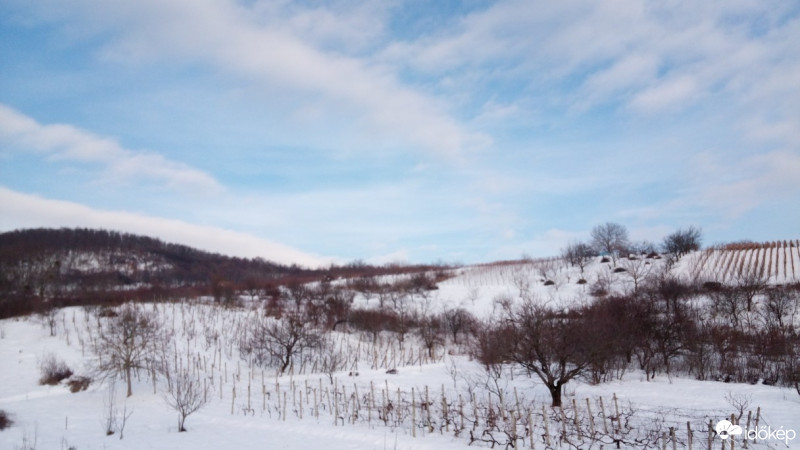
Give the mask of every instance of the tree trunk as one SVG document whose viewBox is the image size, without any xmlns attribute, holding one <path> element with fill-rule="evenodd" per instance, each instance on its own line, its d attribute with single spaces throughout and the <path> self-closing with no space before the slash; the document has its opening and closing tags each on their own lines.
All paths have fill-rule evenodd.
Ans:
<svg viewBox="0 0 800 450">
<path fill-rule="evenodd" d="M 127 390 L 127 397 L 131 397 L 132 395 L 132 376 L 131 369 L 132 368 L 128 367 L 125 372 L 126 376 Z"/>
<path fill-rule="evenodd" d="M 555 384 L 548 384 L 547 386 L 551 395 L 552 401 L 551 407 L 562 407 L 561 393 L 562 395 L 562 385 L 556 382 Z"/>
</svg>

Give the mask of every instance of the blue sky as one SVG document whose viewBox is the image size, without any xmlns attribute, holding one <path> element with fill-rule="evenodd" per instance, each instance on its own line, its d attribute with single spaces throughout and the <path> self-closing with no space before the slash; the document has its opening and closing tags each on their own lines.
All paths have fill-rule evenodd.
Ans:
<svg viewBox="0 0 800 450">
<path fill-rule="evenodd" d="M 142 0 L 134 2 L 87 0 L 6 0 L 0 4 L 0 230 L 39 226 L 91 226 L 143 233 L 224 253 L 308 264 L 324 261 L 478 262 L 555 254 L 570 240 L 587 239 L 592 226 L 609 221 L 625 224 L 635 240 L 658 240 L 678 227 L 702 226 L 707 244 L 743 239 L 798 239 L 800 215 L 800 3 L 729 0 L 701 2 L 621 0 L 605 1 L 426 1 Z"/>
</svg>

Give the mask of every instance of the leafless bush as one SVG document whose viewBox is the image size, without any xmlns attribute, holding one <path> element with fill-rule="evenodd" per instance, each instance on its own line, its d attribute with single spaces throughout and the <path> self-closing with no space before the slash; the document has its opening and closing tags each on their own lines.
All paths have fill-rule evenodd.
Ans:
<svg viewBox="0 0 800 450">
<path fill-rule="evenodd" d="M 68 366 L 63 360 L 58 359 L 56 355 L 52 353 L 48 353 L 40 362 L 40 375 L 39 384 L 44 385 L 56 385 L 73 374 L 72 370 Z"/>
<path fill-rule="evenodd" d="M 15 446 L 14 449 L 17 450 L 36 450 L 37 446 L 38 436 L 38 429 L 34 429 L 34 432 L 32 437 L 29 436 L 27 430 L 23 432 L 22 441 L 21 446 Z"/>
<path fill-rule="evenodd" d="M 184 371 L 173 378 L 173 389 L 164 395 L 165 402 L 178 413 L 178 432 L 186 432 L 185 421 L 188 416 L 199 410 L 207 404 L 208 398 L 207 386 L 203 385 L 200 380 L 194 377 L 188 371 Z"/>
<path fill-rule="evenodd" d="M 117 407 L 116 400 L 116 388 L 115 383 L 111 382 L 108 387 L 107 392 L 103 399 L 103 421 L 104 431 L 107 436 L 113 435 L 119 431 L 119 438 L 123 440 L 124 434 L 124 429 L 128 419 L 133 413 L 133 411 L 128 412 L 126 403 L 123 404 L 123 409 L 121 410 Z"/>
<path fill-rule="evenodd" d="M 728 392 L 725 397 L 725 399 L 730 406 L 738 413 L 737 418 L 737 422 L 741 419 L 745 411 L 748 411 L 750 406 L 752 402 L 752 396 L 743 394 L 735 394 L 732 392 Z"/>
<path fill-rule="evenodd" d="M 91 378 L 83 376 L 77 376 L 69 379 L 67 383 L 70 389 L 70 392 L 75 393 L 86 390 L 91 383 Z"/>
<path fill-rule="evenodd" d="M 0 410 L 0 431 L 5 429 L 9 427 L 13 424 L 13 422 L 9 416 L 9 414 L 4 410 Z"/>
</svg>

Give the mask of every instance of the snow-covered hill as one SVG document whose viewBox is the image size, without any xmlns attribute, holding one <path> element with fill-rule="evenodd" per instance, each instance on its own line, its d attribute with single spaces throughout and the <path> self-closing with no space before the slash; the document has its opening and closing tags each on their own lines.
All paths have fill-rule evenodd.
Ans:
<svg viewBox="0 0 800 450">
<path fill-rule="evenodd" d="M 549 392 L 536 377 L 511 364 L 487 368 L 471 358 L 469 339 L 445 338 L 427 347 L 419 319 L 461 309 L 482 320 L 497 316 L 497 302 L 527 299 L 564 310 L 592 303 L 604 295 L 633 293 L 653 280 L 670 277 L 697 285 L 710 280 L 735 285 L 736 277 L 696 275 L 698 267 L 742 267 L 722 261 L 775 261 L 758 279 L 771 286 L 793 280 L 791 271 L 773 269 L 800 263 L 791 245 L 750 255 L 755 251 L 713 249 L 684 256 L 675 265 L 652 255 L 604 262 L 598 257 L 581 270 L 557 258 L 500 263 L 451 269 L 435 286 L 418 275 L 385 275 L 368 282 L 343 279 L 309 284 L 305 290 L 283 292 L 289 302 L 317 296 L 327 315 L 342 300 L 353 310 L 389 311 L 414 325 L 402 336 L 396 331 L 362 329 L 346 320 L 321 335 L 322 342 L 296 355 L 284 374 L 273 363 L 259 364 L 248 340 L 254 330 L 278 321 L 265 315 L 287 314 L 286 305 L 257 300 L 259 294 L 242 296 L 240 306 L 221 307 L 204 298 L 137 306 L 162 327 L 162 341 L 132 381 L 133 396 L 126 398 L 124 379 L 99 378 L 95 368 L 106 353 L 100 335 L 120 311 L 106 308 L 66 308 L 47 314 L 0 320 L 0 407 L 14 423 L 0 433 L 0 448 L 79 449 L 190 448 L 194 449 L 245 448 L 416 449 L 481 447 L 564 448 L 673 448 L 721 447 L 724 441 L 709 429 L 735 413 L 744 432 L 772 432 L 763 439 L 747 442 L 749 448 L 800 448 L 800 395 L 791 387 L 695 380 L 686 374 L 660 373 L 651 379 L 632 364 L 602 384 L 576 378 L 566 385 L 563 409 L 550 407 Z M 186 419 L 187 433 L 178 433 L 178 415 L 168 401 L 182 372 L 195 382 L 207 403 Z M 48 360 L 60 361 L 74 372 L 71 379 L 84 376 L 94 379 L 86 390 L 70 393 L 68 378 L 56 385 L 40 385 L 41 365 Z"/>
</svg>

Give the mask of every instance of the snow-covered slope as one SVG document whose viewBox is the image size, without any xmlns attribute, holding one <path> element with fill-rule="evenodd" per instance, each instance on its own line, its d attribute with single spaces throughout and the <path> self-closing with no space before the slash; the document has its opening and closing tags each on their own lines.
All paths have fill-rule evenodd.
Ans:
<svg viewBox="0 0 800 450">
<path fill-rule="evenodd" d="M 134 383 L 134 395 L 126 400 L 123 383 L 95 380 L 86 391 L 71 393 L 65 385 L 39 386 L 39 361 L 54 353 L 78 374 L 90 374 L 92 332 L 96 332 L 97 318 L 80 308 L 63 309 L 57 318 L 56 337 L 36 317 L 0 321 L 0 408 L 11 414 L 14 425 L 0 433 L 0 448 L 33 448 L 120 449 L 151 448 L 158 449 L 281 448 L 288 450 L 313 448 L 342 449 L 432 449 L 511 444 L 540 448 L 559 445 L 563 432 L 578 448 L 598 447 L 615 435 L 660 446 L 660 436 L 651 436 L 651 426 L 668 433 L 672 426 L 682 449 L 688 441 L 687 422 L 696 445 L 707 442 L 707 425 L 737 412 L 731 401 L 742 401 L 745 418 L 752 413 L 752 428 L 757 413 L 760 426 L 797 430 L 800 426 L 800 397 L 792 389 L 658 377 L 650 382 L 634 370 L 619 381 L 597 385 L 574 382 L 567 387 L 564 414 L 549 408 L 548 393 L 539 382 L 520 372 L 507 371 L 497 378 L 466 356 L 440 352 L 430 359 L 410 339 L 402 353 L 387 341 L 367 350 L 355 348 L 370 344 L 358 336 L 338 334 L 338 347 L 355 346 L 347 353 L 364 355 L 345 363 L 346 369 L 332 374 L 314 372 L 310 366 L 293 369 L 294 374 L 279 375 L 250 365 L 236 352 L 236 335 L 255 312 L 251 310 L 226 310 L 205 304 L 168 304 L 154 308 L 174 334 L 175 365 L 192 369 L 208 386 L 209 405 L 187 419 L 188 433 L 177 433 L 177 414 L 165 403 L 166 382 L 161 376 L 154 386 L 145 372 Z M 602 427 L 611 427 L 606 441 L 578 440 L 578 433 L 590 434 L 590 427 L 602 435 Z M 107 437 L 105 423 L 110 414 L 118 419 L 116 434 Z M 749 443 L 751 448 L 786 448 L 782 442 Z M 629 429 L 614 432 L 617 416 L 631 421 Z M 115 410 L 109 413 L 109 391 L 116 391 Z M 120 440 L 120 424 L 124 409 L 129 415 Z M 788 440 L 788 448 L 800 448 L 800 439 Z M 387 367 L 396 367 L 398 374 L 386 374 Z M 485 303 L 480 296 L 475 305 Z"/>
</svg>

